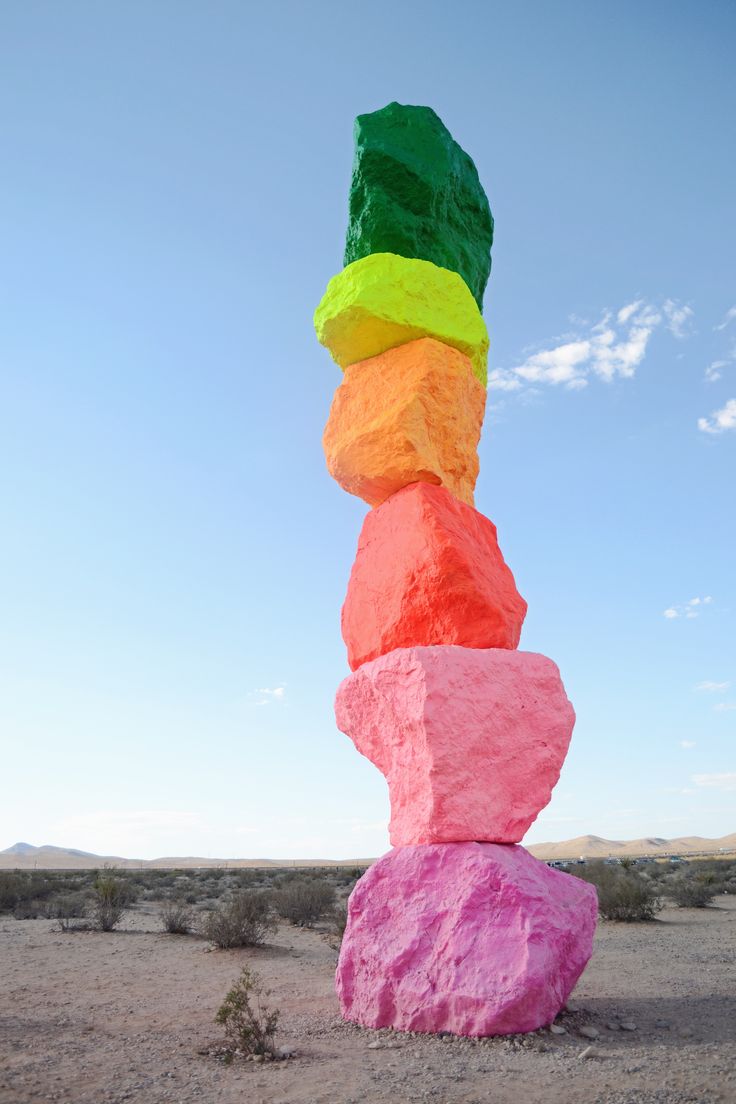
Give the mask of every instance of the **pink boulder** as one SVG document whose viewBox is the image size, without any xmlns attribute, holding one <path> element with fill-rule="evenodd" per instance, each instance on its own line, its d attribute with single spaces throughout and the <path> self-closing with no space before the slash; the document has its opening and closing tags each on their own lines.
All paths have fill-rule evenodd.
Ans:
<svg viewBox="0 0 736 1104">
<path fill-rule="evenodd" d="M 513 843 L 520 841 L 540 811 L 548 804 L 568 749 L 575 718 L 555 663 L 539 654 L 501 649 L 483 650 L 453 646 L 401 648 L 364 665 L 344 680 L 337 691 L 335 708 L 338 727 L 352 739 L 358 750 L 380 769 L 388 781 L 391 804 L 390 839 L 394 846 L 474 840 Z"/>
<path fill-rule="evenodd" d="M 396 849 L 378 860 L 358 882 L 350 898 L 348 921 L 337 968 L 336 986 L 343 1016 L 366 1027 L 479 1036 L 528 1032 L 550 1023 L 562 1008 L 591 955 L 597 908 L 596 889 L 579 879 L 548 867 L 521 847 L 483 843 L 458 843 Z"/>
<path fill-rule="evenodd" d="M 494 524 L 469 505 L 459 501 L 443 487 L 419 481 L 404 487 L 366 515 L 342 613 L 342 629 L 351 669 L 397 648 L 451 643 L 474 648 L 517 648 L 527 607 L 501 554 Z"/>
</svg>

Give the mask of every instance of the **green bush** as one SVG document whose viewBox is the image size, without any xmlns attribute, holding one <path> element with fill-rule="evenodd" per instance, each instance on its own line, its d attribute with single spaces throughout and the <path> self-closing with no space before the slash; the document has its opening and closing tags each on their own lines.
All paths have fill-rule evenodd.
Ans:
<svg viewBox="0 0 736 1104">
<path fill-rule="evenodd" d="M 263 944 L 268 933 L 276 930 L 276 923 L 273 917 L 270 896 L 264 893 L 242 891 L 228 902 L 209 912 L 202 921 L 201 934 L 221 949 L 245 946 L 255 946 Z"/>
<path fill-rule="evenodd" d="M 224 1027 L 227 1042 L 231 1057 L 237 1051 L 244 1055 L 275 1055 L 274 1038 L 280 1014 L 278 1010 L 270 1009 L 264 1000 L 271 995 L 264 987 L 259 975 L 245 966 L 238 979 L 227 994 L 223 1003 L 216 1015 L 215 1021 Z"/>
<path fill-rule="evenodd" d="M 598 906 L 600 914 L 604 919 L 623 921 L 651 921 L 662 906 L 656 887 L 647 878 L 633 869 L 626 869 L 620 866 L 610 866 L 600 861 L 590 863 L 584 868 L 574 868 L 574 874 L 595 886 L 598 894 Z"/>
<path fill-rule="evenodd" d="M 132 897 L 131 888 L 124 880 L 109 872 L 105 872 L 97 876 L 93 886 L 93 896 L 91 910 L 91 918 L 95 927 L 101 931 L 106 932 L 112 931 L 120 921 Z"/>
<path fill-rule="evenodd" d="M 315 922 L 329 913 L 335 905 L 335 887 L 324 881 L 312 880 L 310 881 L 290 881 L 274 894 L 274 904 L 279 915 L 293 924 L 304 927 L 311 927 Z"/>
</svg>

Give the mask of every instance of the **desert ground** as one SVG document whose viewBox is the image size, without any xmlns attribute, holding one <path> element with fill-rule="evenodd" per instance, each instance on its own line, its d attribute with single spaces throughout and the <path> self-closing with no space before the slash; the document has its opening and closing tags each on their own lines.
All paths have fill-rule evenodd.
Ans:
<svg viewBox="0 0 736 1104">
<path fill-rule="evenodd" d="M 4 1104 L 160 1104 L 354 1104 L 418 1102 L 445 1104 L 703 1104 L 736 1102 L 736 896 L 720 896 L 709 909 L 666 909 L 651 923 L 600 922 L 594 955 L 555 1031 L 480 1041 L 368 1031 L 341 1022 L 333 989 L 336 942 L 326 929 L 303 929 L 282 923 L 266 947 L 215 951 L 203 939 L 162 933 L 154 902 L 135 905 L 117 931 L 62 931 L 49 919 L 0 918 L 0 1101 Z M 213 1016 L 244 963 L 256 969 L 272 989 L 272 1003 L 282 1011 L 277 1044 L 296 1052 L 286 1060 L 261 1065 L 237 1058 L 228 1066 L 221 1057 L 222 1031 Z"/>
</svg>

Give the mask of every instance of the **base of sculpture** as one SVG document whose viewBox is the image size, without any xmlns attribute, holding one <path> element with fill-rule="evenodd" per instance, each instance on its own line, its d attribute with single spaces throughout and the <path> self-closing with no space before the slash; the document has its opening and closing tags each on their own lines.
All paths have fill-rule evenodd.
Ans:
<svg viewBox="0 0 736 1104">
<path fill-rule="evenodd" d="M 376 862 L 359 881 L 350 897 L 348 919 L 337 968 L 336 987 L 344 1018 L 367 1027 L 433 1033 L 442 1031 L 469 1037 L 528 1032 L 550 1023 L 562 1009 L 590 957 L 597 912 L 596 889 L 579 879 L 552 869 L 518 845 L 467 842 L 404 847 L 393 850 Z"/>
</svg>

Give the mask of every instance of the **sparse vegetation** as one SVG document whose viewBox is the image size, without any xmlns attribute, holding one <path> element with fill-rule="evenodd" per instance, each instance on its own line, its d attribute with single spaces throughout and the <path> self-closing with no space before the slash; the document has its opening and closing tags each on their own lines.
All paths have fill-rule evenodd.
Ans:
<svg viewBox="0 0 736 1104">
<path fill-rule="evenodd" d="M 679 908 L 704 908 L 711 904 L 715 895 L 713 884 L 698 876 L 685 874 L 672 879 L 666 889 L 666 894 Z"/>
<path fill-rule="evenodd" d="M 331 934 L 337 937 L 338 947 L 342 942 L 347 923 L 348 915 L 347 903 L 343 901 L 336 904 L 333 909 L 331 916 Z"/>
<path fill-rule="evenodd" d="M 206 914 L 201 925 L 201 934 L 221 949 L 245 946 L 256 946 L 264 943 L 267 935 L 276 929 L 270 895 L 262 892 L 248 891 L 240 891 L 229 901 Z"/>
<path fill-rule="evenodd" d="M 194 914 L 191 905 L 185 900 L 173 898 L 164 902 L 159 909 L 159 916 L 163 929 L 170 934 L 185 935 L 192 931 L 194 923 Z"/>
<path fill-rule="evenodd" d="M 657 888 L 650 880 L 633 868 L 625 868 L 619 865 L 611 866 L 601 861 L 588 863 L 585 867 L 576 867 L 573 872 L 576 876 L 593 884 L 597 889 L 599 912 L 604 919 L 622 921 L 651 921 L 662 906 Z"/>
<path fill-rule="evenodd" d="M 243 1055 L 275 1055 L 274 1039 L 280 1015 L 279 1011 L 270 1008 L 266 1002 L 271 993 L 264 988 L 262 980 L 258 974 L 245 965 L 238 979 L 227 994 L 214 1020 L 223 1026 L 231 1058 L 238 1052 Z"/>
<path fill-rule="evenodd" d="M 312 927 L 315 922 L 329 914 L 334 907 L 336 896 L 334 887 L 325 880 L 292 880 L 277 891 L 274 896 L 274 903 L 279 916 L 300 927 Z"/>
<path fill-rule="evenodd" d="M 96 879 L 93 885 L 94 895 L 91 910 L 91 916 L 94 926 L 101 931 L 106 932 L 112 931 L 119 923 L 126 909 L 135 899 L 135 894 L 131 885 L 112 871 L 103 871 Z"/>
</svg>

